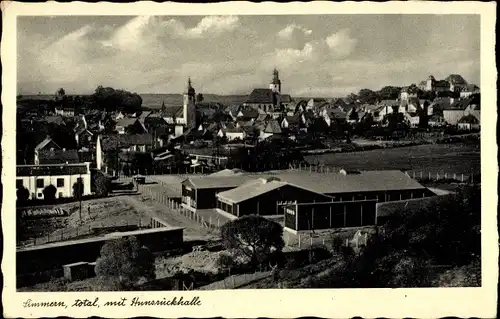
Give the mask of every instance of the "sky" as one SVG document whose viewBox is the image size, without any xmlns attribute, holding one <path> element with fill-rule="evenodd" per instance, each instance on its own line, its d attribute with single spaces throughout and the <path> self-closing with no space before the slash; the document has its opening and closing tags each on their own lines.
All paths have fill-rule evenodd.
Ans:
<svg viewBox="0 0 500 319">
<path fill-rule="evenodd" d="M 377 90 L 386 85 L 402 86 L 418 83 L 431 75 L 438 79 L 443 79 L 450 74 L 460 74 L 470 83 L 480 85 L 480 15 L 380 15 L 339 15 L 167 16 L 28 16 L 17 18 L 17 94 L 53 93 L 62 86 L 68 94 L 90 94 L 99 85 L 140 93 L 181 93 L 185 90 L 187 78 L 191 77 L 193 85 L 197 92 L 222 95 L 249 94 L 253 88 L 267 88 L 274 68 L 279 70 L 283 93 L 299 96 L 335 97 L 357 92 L 363 88 Z"/>
</svg>

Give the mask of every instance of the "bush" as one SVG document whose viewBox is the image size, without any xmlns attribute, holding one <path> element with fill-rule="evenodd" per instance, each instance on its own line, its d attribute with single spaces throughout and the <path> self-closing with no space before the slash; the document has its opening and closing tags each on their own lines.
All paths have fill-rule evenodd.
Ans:
<svg viewBox="0 0 500 319">
<path fill-rule="evenodd" d="M 221 272 L 231 271 L 231 269 L 235 268 L 239 265 L 238 264 L 233 256 L 228 254 L 220 254 L 218 258 L 216 264 L 218 268 Z"/>
<path fill-rule="evenodd" d="M 109 241 L 105 243 L 101 250 L 100 256 L 97 260 L 95 270 L 97 276 L 101 279 L 109 283 L 114 290 L 123 290 L 132 288 L 142 279 L 151 280 L 155 278 L 154 265 L 154 257 L 148 248 L 144 246 L 141 247 L 136 237 L 129 237 Z"/>
<path fill-rule="evenodd" d="M 20 202 L 26 202 L 28 199 L 29 201 L 29 195 L 30 195 L 28 190 L 23 186 L 22 186 L 18 188 L 17 189 L 16 193 L 17 197 L 17 201 Z"/>
<path fill-rule="evenodd" d="M 54 185 L 50 184 L 43 189 L 43 193 L 44 199 L 45 201 L 50 203 L 55 201 L 55 197 L 56 195 L 57 189 Z"/>
<path fill-rule="evenodd" d="M 282 251 L 284 246 L 283 235 L 283 227 L 279 224 L 262 217 L 254 215 L 240 217 L 225 224 L 221 227 L 221 236 L 226 248 L 235 249 L 241 254 L 247 256 L 250 260 L 251 265 L 256 266 L 263 263 L 267 263 L 274 255 Z"/>
</svg>

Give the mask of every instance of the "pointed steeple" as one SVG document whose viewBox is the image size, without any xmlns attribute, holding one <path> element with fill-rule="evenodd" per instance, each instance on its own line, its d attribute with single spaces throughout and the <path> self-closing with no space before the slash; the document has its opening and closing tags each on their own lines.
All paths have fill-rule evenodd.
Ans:
<svg viewBox="0 0 500 319">
<path fill-rule="evenodd" d="M 192 86 L 191 78 L 189 77 L 188 76 L 188 81 L 186 91 L 187 94 L 190 95 L 194 96 L 195 95 L 195 91 L 193 87 Z"/>
</svg>

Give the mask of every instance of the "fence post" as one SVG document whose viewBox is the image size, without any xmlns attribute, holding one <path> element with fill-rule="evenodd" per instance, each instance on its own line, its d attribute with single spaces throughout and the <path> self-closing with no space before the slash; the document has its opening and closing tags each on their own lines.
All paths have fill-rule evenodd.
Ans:
<svg viewBox="0 0 500 319">
<path fill-rule="evenodd" d="M 429 172 L 429 180 L 431 180 L 431 172 Z"/>
<path fill-rule="evenodd" d="M 464 182 L 464 175 L 462 172 L 461 177 L 461 181 Z"/>
<path fill-rule="evenodd" d="M 217 218 L 217 227 L 220 228 L 220 218 Z"/>
<path fill-rule="evenodd" d="M 446 181 L 447 177 L 447 173 L 446 172 L 444 178 Z"/>
<path fill-rule="evenodd" d="M 421 170 L 420 175 L 420 179 L 423 179 L 423 173 Z"/>
<path fill-rule="evenodd" d="M 300 250 L 301 246 L 301 236 L 302 235 L 298 234 L 298 247 Z"/>
<path fill-rule="evenodd" d="M 453 178 L 455 181 L 456 179 L 456 173 L 454 173 Z"/>
</svg>

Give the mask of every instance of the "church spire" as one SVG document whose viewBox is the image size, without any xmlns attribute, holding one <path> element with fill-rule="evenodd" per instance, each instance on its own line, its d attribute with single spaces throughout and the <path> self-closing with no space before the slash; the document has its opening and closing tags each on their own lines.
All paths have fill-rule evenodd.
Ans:
<svg viewBox="0 0 500 319">
<path fill-rule="evenodd" d="M 187 94 L 191 96 L 191 95 L 193 96 L 195 95 L 195 91 L 193 87 L 192 86 L 191 78 L 189 77 L 188 76 L 188 81 L 186 91 Z"/>
</svg>

